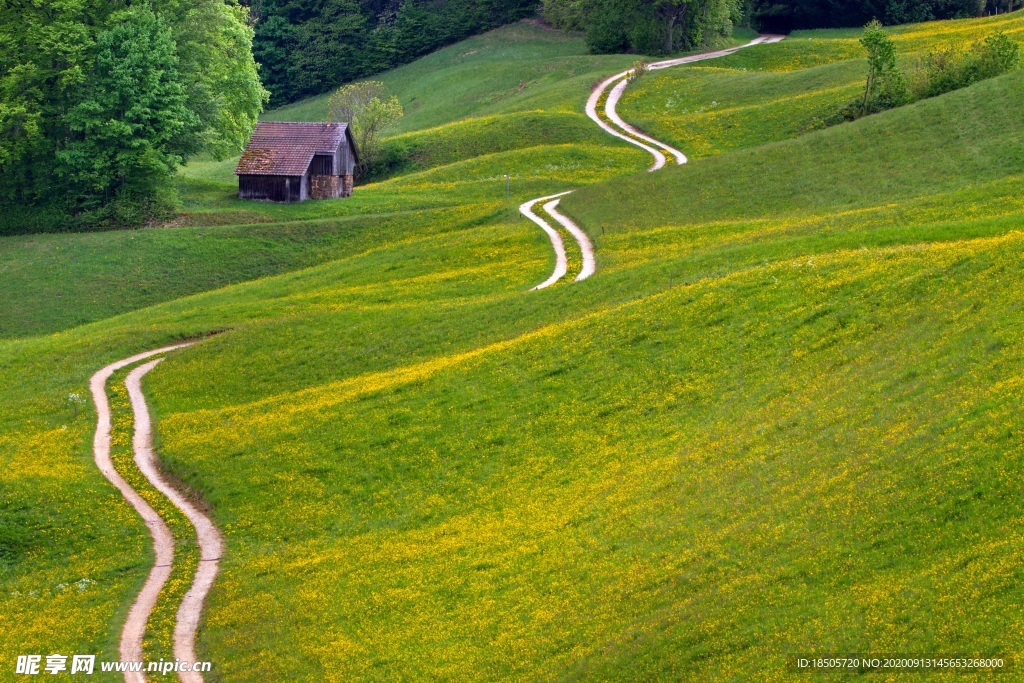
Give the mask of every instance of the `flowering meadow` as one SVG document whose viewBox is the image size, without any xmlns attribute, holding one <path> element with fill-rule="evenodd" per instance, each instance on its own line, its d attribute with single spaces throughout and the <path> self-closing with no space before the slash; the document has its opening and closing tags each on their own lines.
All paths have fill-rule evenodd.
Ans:
<svg viewBox="0 0 1024 683">
<path fill-rule="evenodd" d="M 14 310 L 30 335 L 10 324 L 0 350 L 0 646 L 6 667 L 19 654 L 96 654 L 114 659 L 121 622 L 152 561 L 147 530 L 91 463 L 93 410 L 79 401 L 92 372 L 113 360 L 181 338 L 205 338 L 161 363 L 146 379 L 161 460 L 167 472 L 205 500 L 228 545 L 199 633 L 199 656 L 214 663 L 208 681 L 499 680 L 790 681 L 789 655 L 849 652 L 1022 655 L 1021 519 L 1024 236 L 1024 75 L 1017 73 L 828 130 L 805 130 L 795 123 L 859 78 L 855 39 L 838 33 L 797 37 L 724 62 L 646 75 L 630 86 L 621 113 L 695 149 L 693 164 L 648 175 L 649 156 L 609 138 L 571 137 L 591 83 L 621 64 L 565 54 L 568 37 L 553 33 L 553 73 L 588 62 L 560 99 L 525 53 L 538 93 L 518 91 L 511 67 L 492 82 L 494 98 L 481 95 L 481 118 L 497 116 L 495 101 L 554 123 L 544 144 L 469 145 L 474 126 L 518 130 L 507 122 L 444 120 L 424 103 L 421 126 L 400 135 L 454 141 L 408 172 L 357 190 L 354 199 L 286 206 L 246 204 L 230 198 L 230 163 L 195 163 L 183 181 L 191 203 L 179 226 L 130 233 L 12 238 L 0 283 L 9 293 L 68 267 L 95 286 L 50 292 Z M 598 251 L 595 277 L 531 292 L 551 271 L 553 256 L 544 233 L 515 213 L 521 200 L 576 187 L 558 207 L 588 231 Z M 173 603 L 194 553 L 187 529 L 171 517 L 183 560 L 149 627 L 147 654 L 167 657 Z M 132 481 L 124 392 L 111 381 L 116 462 Z M 898 41 L 999 23 L 1009 32 L 1024 24 L 1018 15 L 906 28 Z M 430 57 L 456 69 L 479 54 L 515 54 L 491 34 L 485 43 Z M 952 680 L 960 675 L 918 673 L 920 680 Z"/>
<path fill-rule="evenodd" d="M 654 72 L 640 79 L 628 90 L 618 109 L 625 119 L 697 159 L 794 137 L 824 125 L 822 121 L 863 92 L 866 69 L 866 52 L 859 42 L 859 31 L 849 30 L 797 31 L 781 43 L 750 48 L 723 59 Z M 1024 24 L 1018 14 L 973 19 L 889 27 L 902 62 L 908 66 L 926 52 L 951 45 L 965 46 L 1000 32 L 1019 42 L 1024 42 Z"/>
</svg>

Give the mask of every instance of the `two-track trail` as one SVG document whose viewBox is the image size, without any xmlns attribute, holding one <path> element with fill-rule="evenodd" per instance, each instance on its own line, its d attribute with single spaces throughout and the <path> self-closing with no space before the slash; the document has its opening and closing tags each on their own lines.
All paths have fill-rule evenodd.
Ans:
<svg viewBox="0 0 1024 683">
<path fill-rule="evenodd" d="M 688 163 L 687 157 L 680 151 L 641 132 L 621 118 L 617 111 L 617 105 L 626 89 L 634 72 L 630 69 L 614 75 L 604 80 L 594 90 L 586 102 L 586 114 L 605 132 L 636 146 L 651 154 L 654 160 L 649 172 L 660 170 L 667 165 L 670 155 L 679 166 Z M 567 258 L 562 237 L 545 219 L 533 210 L 536 205 L 543 202 L 544 211 L 567 230 L 577 242 L 583 255 L 583 266 L 574 281 L 585 280 L 597 270 L 593 247 L 585 232 L 567 217 L 555 210 L 561 197 L 571 194 L 572 190 L 532 200 L 521 205 L 520 212 L 549 235 L 556 257 L 556 265 L 551 277 L 532 289 L 537 290 L 547 288 L 562 279 L 567 273 Z M 726 49 L 656 62 L 648 65 L 649 69 L 656 70 L 729 56 L 743 49 L 756 45 L 774 43 L 784 40 L 785 36 L 765 34 L 744 45 Z M 605 100 L 603 118 L 599 112 L 601 99 Z"/>
<path fill-rule="evenodd" d="M 156 358 L 133 369 L 125 379 L 134 417 L 133 451 L 135 463 L 152 486 L 174 504 L 188 519 L 195 529 L 200 550 L 200 560 L 191 585 L 177 612 L 173 640 L 174 656 L 189 668 L 196 662 L 195 639 L 204 603 L 216 576 L 223 547 L 221 534 L 209 517 L 184 495 L 168 483 L 160 472 L 152 444 L 152 425 L 141 384 L 143 377 L 163 360 L 164 353 L 191 346 L 193 341 L 166 347 L 139 354 L 108 365 L 93 375 L 90 387 L 98 418 L 93 448 L 95 461 L 100 470 L 140 515 L 149 529 L 153 542 L 155 560 L 147 579 L 131 607 L 121 633 L 119 656 L 122 662 L 143 662 L 143 642 L 149 618 L 173 569 L 175 539 L 168 526 L 158 513 L 116 470 L 111 459 L 111 412 L 105 389 L 108 380 L 117 371 L 148 359 Z M 181 667 L 177 676 L 185 683 L 203 683 L 202 674 Z M 125 671 L 125 683 L 145 683 L 145 672 Z"/>
</svg>

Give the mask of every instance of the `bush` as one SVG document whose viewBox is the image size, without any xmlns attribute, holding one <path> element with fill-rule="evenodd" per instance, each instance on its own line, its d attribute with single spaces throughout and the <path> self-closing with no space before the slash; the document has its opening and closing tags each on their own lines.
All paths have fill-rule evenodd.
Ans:
<svg viewBox="0 0 1024 683">
<path fill-rule="evenodd" d="M 586 29 L 587 6 L 586 0 L 543 0 L 541 12 L 544 19 L 555 28 L 567 31 L 581 31 Z"/>
<path fill-rule="evenodd" d="M 980 81 L 1007 73 L 1019 67 L 1021 60 L 1021 47 L 1001 31 L 967 48 L 955 45 L 932 51 L 919 61 L 912 72 L 909 85 L 897 67 L 894 45 L 879 23 L 873 21 L 867 28 L 861 41 L 869 51 L 869 70 L 863 98 L 849 103 L 832 115 L 814 118 L 806 127 L 811 130 L 855 120 L 861 117 L 966 87 Z"/>
<path fill-rule="evenodd" d="M 628 79 L 632 81 L 636 80 L 646 75 L 650 72 L 650 63 L 642 59 L 635 61 Z"/>
<path fill-rule="evenodd" d="M 983 80 L 1004 74 L 1018 67 L 1021 61 L 1020 46 L 1004 34 L 1000 32 L 967 48 L 960 45 L 954 45 L 929 52 L 917 65 L 912 74 L 912 89 L 915 100 L 936 96 L 962 88 Z"/>
<path fill-rule="evenodd" d="M 587 18 L 585 39 L 589 52 L 593 54 L 611 54 L 624 52 L 629 49 L 629 38 L 626 32 L 626 16 L 621 3 L 610 0 L 604 0 L 595 5 L 594 9 Z"/>
</svg>

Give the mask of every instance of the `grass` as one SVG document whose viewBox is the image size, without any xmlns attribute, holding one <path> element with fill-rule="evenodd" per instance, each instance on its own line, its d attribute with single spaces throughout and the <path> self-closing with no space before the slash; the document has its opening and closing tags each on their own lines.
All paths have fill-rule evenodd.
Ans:
<svg viewBox="0 0 1024 683">
<path fill-rule="evenodd" d="M 628 55 L 589 56 L 581 39 L 521 22 L 450 47 L 382 76 L 408 111 L 391 142 L 407 148 L 410 161 L 397 178 L 361 187 L 354 198 L 292 206 L 254 203 L 236 199 L 235 160 L 193 162 L 183 171 L 181 184 L 185 212 L 166 230 L 140 230 L 68 235 L 35 235 L 3 238 L 0 244 L 0 290 L 19 294 L 0 300 L 0 338 L 25 337 L 59 331 L 164 301 L 334 260 L 420 230 L 452 230 L 491 219 L 496 213 L 513 217 L 518 203 L 539 194 L 644 169 L 644 159 L 625 144 L 601 134 L 581 111 L 591 82 L 632 62 Z M 288 108 L 269 113 L 303 121 Z M 505 174 L 511 177 L 511 197 L 506 200 Z M 317 107 L 315 98 L 293 107 Z M 314 121 L 326 112 L 310 110 Z"/>
<path fill-rule="evenodd" d="M 467 40 L 436 52 L 413 63 L 374 77 L 384 83 L 388 91 L 398 95 L 406 114 L 396 127 L 398 133 L 417 131 L 471 118 L 540 110 L 578 113 L 583 108 L 577 105 L 586 99 L 586 88 L 602 74 L 633 63 L 627 55 L 598 56 L 588 55 L 580 37 L 546 30 L 524 21 Z M 326 119 L 328 96 L 324 95 L 274 110 L 265 116 L 266 120 L 321 121 Z"/>
<path fill-rule="evenodd" d="M 56 333 L 0 341 L 0 519 L 0 642 L 5 653 L 114 652 L 120 621 L 148 566 L 146 532 L 90 463 L 92 416 L 67 402 L 102 364 L 173 339 L 224 330 L 160 365 L 147 379 L 164 466 L 208 500 L 229 544 L 200 637 L 201 656 L 214 660 L 214 680 L 790 680 L 785 657 L 794 652 L 974 652 L 1020 656 L 1021 413 L 1024 336 L 1019 300 L 1024 232 L 1021 73 L 1012 75 L 823 132 L 778 134 L 745 115 L 690 167 L 643 175 L 644 155 L 612 142 L 553 138 L 540 145 L 466 150 L 357 192 L 354 199 L 294 206 L 247 205 L 229 198 L 223 163 L 190 168 L 191 211 L 179 227 L 117 235 L 178 235 L 197 243 L 221 234 L 251 245 L 251 256 L 215 264 L 199 252 L 165 283 L 269 258 L 257 245 L 297 244 L 275 274 L 208 290 L 181 288 L 159 302 L 97 303 L 104 318 L 63 330 L 71 316 L 54 303 L 21 309 L 18 320 Z M 659 92 L 692 106 L 726 91 L 734 105 L 802 108 L 801 85 L 852 77 L 856 65 L 820 63 L 805 69 L 794 45 L 817 51 L 825 36 L 729 58 L 797 65 L 748 73 L 687 67 Z M 550 247 L 536 228 L 511 214 L 499 175 L 515 166 L 512 201 L 579 185 L 559 206 L 589 231 L 597 246 L 599 273 L 587 282 L 528 292 L 551 271 Z M 653 73 L 637 84 L 652 123 L 659 111 Z M 945 22 L 917 28 L 941 40 L 974 24 Z M 429 123 L 458 141 L 458 126 L 496 125 L 482 121 Z M 45 244 L 82 251 L 85 236 L 60 235 Z M 24 287 L 53 279 L 37 265 L 19 275 Z M 594 77 L 563 95 L 577 109 Z M 117 262 L 97 241 L 91 258 Z"/>
<path fill-rule="evenodd" d="M 836 113 L 844 105 L 862 93 L 867 66 L 863 48 L 859 45 L 860 29 L 796 31 L 782 43 L 752 48 L 713 62 L 651 73 L 631 87 L 618 108 L 622 115 L 656 137 L 672 143 L 693 158 L 702 158 L 797 137 L 820 126 L 820 120 Z M 918 55 L 943 45 L 980 41 L 997 30 L 1024 42 L 1024 26 L 1018 13 L 978 19 L 889 27 L 905 68 L 911 68 Z"/>
</svg>

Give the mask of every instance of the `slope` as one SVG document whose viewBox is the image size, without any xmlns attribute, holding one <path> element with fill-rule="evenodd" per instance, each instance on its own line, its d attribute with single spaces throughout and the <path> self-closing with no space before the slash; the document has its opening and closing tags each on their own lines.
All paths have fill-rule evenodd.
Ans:
<svg viewBox="0 0 1024 683">
<path fill-rule="evenodd" d="M 858 30 L 799 31 L 789 36 L 783 45 L 750 49 L 710 64 L 664 71 L 643 78 L 628 91 L 619 110 L 626 118 L 659 138 L 684 150 L 690 157 L 699 158 L 795 137 L 822 126 L 823 120 L 862 92 L 867 65 Z M 964 44 L 980 40 L 998 31 L 1024 41 L 1024 24 L 1019 13 L 975 19 L 890 27 L 904 69 L 909 73 L 924 52 L 952 44 Z"/>
<path fill-rule="evenodd" d="M 563 203 L 598 243 L 599 275 L 581 284 L 528 293 L 550 269 L 544 244 L 528 226 L 498 219 L 452 229 L 419 229 L 311 268 L 172 301 L 46 337 L 0 342 L 0 456 L 5 494 L 0 582 L 0 643 L 9 652 L 109 652 L 126 604 L 145 572 L 145 532 L 93 469 L 87 453 L 92 420 L 67 400 L 104 363 L 169 340 L 225 331 L 161 365 L 148 380 L 165 466 L 209 500 L 229 546 L 201 636 L 202 656 L 215 660 L 218 680 L 594 680 L 785 680 L 786 654 L 799 651 L 1020 652 L 1020 387 L 1024 352 L 1019 305 L 1022 239 L 1019 73 L 950 95 L 809 136 L 698 161 L 692 167 L 593 185 Z M 478 161 L 427 173 L 474 192 Z M 413 175 L 389 187 L 416 186 Z"/>
<path fill-rule="evenodd" d="M 57 331 L 193 293 L 329 261 L 425 231 L 449 230 L 512 217 L 518 201 L 564 184 L 590 182 L 642 168 L 642 158 L 594 129 L 581 111 L 587 88 L 594 79 L 629 62 L 629 56 L 587 56 L 583 40 L 522 22 L 458 44 L 384 75 L 409 111 L 397 142 L 407 148 L 411 163 L 393 180 L 361 187 L 353 199 L 284 206 L 241 201 L 236 198 L 235 160 L 194 162 L 181 174 L 185 213 L 165 230 L 116 231 L 99 233 L 0 237 L 0 294 L 0 333 L 0 337 L 21 337 Z M 512 197 L 506 198 L 505 173 L 512 177 Z"/>
<path fill-rule="evenodd" d="M 150 381 L 166 465 L 207 497 L 229 538 L 223 581 L 215 590 L 202 643 L 224 680 L 347 680 L 362 678 L 674 678 L 772 680 L 784 672 L 784 653 L 808 648 L 1019 652 L 1011 624 L 1019 604 L 1016 481 L 1021 329 L 1013 292 L 1020 286 L 1020 159 L 1011 152 L 1020 132 L 1004 113 L 1021 107 L 1019 75 L 798 140 L 700 162 L 691 168 L 583 189 L 564 205 L 591 230 L 603 259 L 600 278 L 538 295 L 524 291 L 548 266 L 528 233 L 513 224 L 418 235 L 312 269 L 192 297 L 42 339 L 3 342 L 7 506 L 23 520 L 6 556 L 4 611 L 24 627 L 1 635 L 11 649 L 101 647 L 143 561 L 122 562 L 125 540 L 142 545 L 144 531 L 109 532 L 122 506 L 101 491 L 85 455 L 90 421 L 62 400 L 89 369 L 130 350 L 213 329 L 233 330 L 163 364 Z M 826 182 L 817 165 L 828 161 L 834 177 L 889 177 L 892 182 L 845 187 Z M 892 130 L 917 132 L 904 150 L 915 164 L 894 161 Z M 646 208 L 637 198 L 681 194 L 678 204 Z M 965 590 L 986 619 L 956 607 Z M 83 578 L 95 581 L 81 591 L 55 588 Z M 58 618 L 79 626 L 56 640 Z"/>
</svg>

